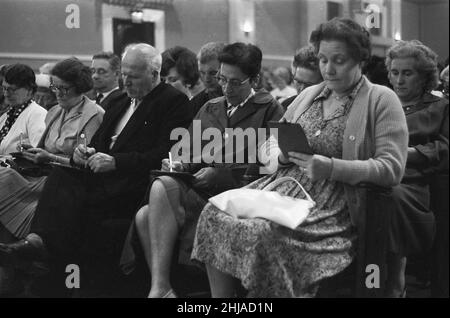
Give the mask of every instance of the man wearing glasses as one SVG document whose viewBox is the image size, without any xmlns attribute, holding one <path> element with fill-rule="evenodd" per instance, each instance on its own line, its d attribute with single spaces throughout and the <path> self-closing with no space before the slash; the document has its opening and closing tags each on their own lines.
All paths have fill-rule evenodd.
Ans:
<svg viewBox="0 0 450 318">
<path fill-rule="evenodd" d="M 217 81 L 217 75 L 219 71 L 220 65 L 218 58 L 219 55 L 225 46 L 225 44 L 220 42 L 209 42 L 201 47 L 197 56 L 200 78 L 206 88 L 203 91 L 193 97 L 190 103 L 192 110 L 192 116 L 194 117 L 202 106 L 208 101 L 212 99 L 223 95 L 221 87 Z"/>
<path fill-rule="evenodd" d="M 293 82 L 298 94 L 299 94 L 306 88 L 310 86 L 318 84 L 323 81 L 322 76 L 320 72 L 319 65 L 319 61 L 316 55 L 312 46 L 305 46 L 296 51 L 292 65 Z M 281 103 L 284 108 L 286 109 L 298 95 L 293 96 L 288 98 Z"/>
</svg>

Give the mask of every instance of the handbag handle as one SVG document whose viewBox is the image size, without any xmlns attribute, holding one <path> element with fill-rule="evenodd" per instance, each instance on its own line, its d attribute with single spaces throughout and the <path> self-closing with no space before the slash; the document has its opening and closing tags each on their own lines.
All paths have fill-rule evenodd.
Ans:
<svg viewBox="0 0 450 318">
<path fill-rule="evenodd" d="M 308 201 L 315 203 L 314 201 L 304 188 L 297 180 L 293 178 L 288 176 L 284 176 L 273 181 L 267 185 L 261 190 L 266 191 L 270 191 L 280 184 L 286 181 L 293 181 L 299 186 L 306 196 Z"/>
</svg>

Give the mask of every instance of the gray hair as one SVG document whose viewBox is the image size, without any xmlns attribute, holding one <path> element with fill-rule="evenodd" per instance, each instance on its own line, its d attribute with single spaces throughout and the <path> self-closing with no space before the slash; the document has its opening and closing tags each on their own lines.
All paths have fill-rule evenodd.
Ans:
<svg viewBox="0 0 450 318">
<path fill-rule="evenodd" d="M 162 62 L 162 57 L 158 50 L 152 46 L 148 44 L 144 43 L 134 43 L 126 46 L 124 50 L 122 55 L 122 59 L 128 52 L 134 50 L 138 50 L 142 55 L 146 62 L 149 71 L 156 71 L 160 74 Z"/>
<path fill-rule="evenodd" d="M 225 43 L 219 42 L 209 42 L 202 46 L 199 51 L 197 55 L 197 58 L 201 64 L 204 64 L 210 61 L 214 60 L 218 60 L 219 55 L 223 50 L 226 45 Z"/>
</svg>

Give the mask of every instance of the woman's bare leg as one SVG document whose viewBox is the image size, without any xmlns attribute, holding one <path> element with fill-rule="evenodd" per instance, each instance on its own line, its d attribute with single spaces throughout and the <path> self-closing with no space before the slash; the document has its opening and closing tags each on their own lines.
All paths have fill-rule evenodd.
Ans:
<svg viewBox="0 0 450 318">
<path fill-rule="evenodd" d="M 239 283 L 237 279 L 230 275 L 222 272 L 210 265 L 206 265 L 207 272 L 211 291 L 212 298 L 231 298 L 236 297 L 237 287 Z"/>
</svg>

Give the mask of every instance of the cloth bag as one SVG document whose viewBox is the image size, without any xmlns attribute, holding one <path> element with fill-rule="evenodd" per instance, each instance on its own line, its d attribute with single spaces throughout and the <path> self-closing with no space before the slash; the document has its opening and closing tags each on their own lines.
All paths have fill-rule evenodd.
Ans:
<svg viewBox="0 0 450 318">
<path fill-rule="evenodd" d="M 285 176 L 275 180 L 261 190 L 243 188 L 230 190 L 222 193 L 210 198 L 208 201 L 221 210 L 230 215 L 237 218 L 263 218 L 292 229 L 296 228 L 308 217 L 310 210 L 316 205 L 310 196 L 299 182 L 293 178 Z M 280 195 L 278 192 L 270 191 L 280 184 L 287 181 L 291 181 L 301 188 L 307 199 L 301 199 Z"/>
</svg>

